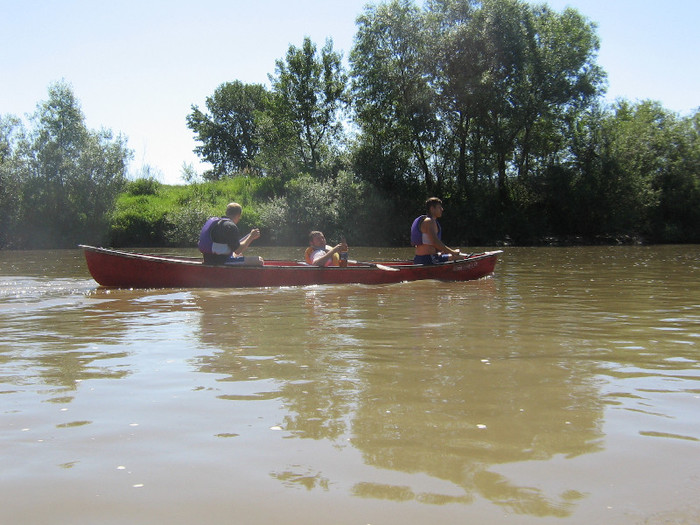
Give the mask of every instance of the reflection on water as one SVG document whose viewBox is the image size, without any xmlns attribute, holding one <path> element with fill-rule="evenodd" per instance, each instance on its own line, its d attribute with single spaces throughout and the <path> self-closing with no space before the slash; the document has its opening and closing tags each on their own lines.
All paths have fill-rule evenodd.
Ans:
<svg viewBox="0 0 700 525">
<path fill-rule="evenodd" d="M 490 326 L 477 322 L 484 312 L 498 307 L 493 280 L 456 287 L 448 297 L 435 297 L 435 283 L 417 283 L 369 290 L 365 287 L 287 289 L 268 293 L 262 302 L 254 293 L 236 297 L 238 306 L 232 310 L 229 297 L 220 292 L 192 292 L 202 310 L 200 339 L 217 350 L 196 360 L 200 370 L 221 375 L 220 381 L 252 382 L 266 390 L 248 390 L 227 400 L 280 398 L 287 413 L 282 426 L 292 437 L 344 441 L 345 437 L 361 452 L 365 462 L 377 468 L 424 473 L 453 485 L 448 493 L 417 493 L 409 487 L 360 481 L 352 489 L 357 496 L 403 501 L 410 498 L 427 503 L 469 503 L 478 495 L 516 510 L 542 515 L 567 515 L 569 502 L 580 498 L 574 489 L 561 496 L 549 496 L 529 487 L 518 487 L 489 470 L 493 464 L 532 460 L 546 460 L 557 454 L 575 456 L 600 449 L 602 405 L 590 362 L 564 364 L 559 351 L 533 359 L 514 359 L 509 349 L 493 345 Z M 309 477 L 297 472 L 300 483 L 309 484 Z M 290 471 L 279 472 L 280 479 L 290 479 Z"/>
<path fill-rule="evenodd" d="M 494 524 L 507 515 L 627 523 L 681 508 L 680 518 L 691 522 L 699 511 L 691 497 L 697 490 L 699 424 L 700 250 L 696 247 L 605 247 L 561 249 L 508 249 L 493 278 L 469 283 L 418 282 L 384 286 L 324 286 L 238 290 L 109 290 L 95 287 L 75 253 L 32 252 L 24 266 L 15 254 L 0 254 L 0 393 L 6 410 L 0 414 L 0 438 L 10 459 L 2 486 L 12 494 L 29 485 L 41 495 L 70 471 L 88 484 L 102 478 L 104 499 L 126 505 L 136 501 L 120 489 L 120 478 L 99 474 L 101 464 L 111 472 L 147 472 L 128 486 L 152 486 L 150 498 L 166 501 L 173 488 L 172 470 L 196 468 L 198 483 L 211 499 L 183 500 L 176 515 L 183 523 L 206 502 L 207 509 L 223 509 L 230 486 L 250 497 L 237 503 L 267 522 L 276 511 L 301 505 L 295 524 L 307 512 L 317 515 L 328 504 L 324 494 L 348 511 L 346 523 L 381 521 L 373 502 L 391 505 L 393 522 L 405 523 L 431 508 L 429 516 L 449 520 L 468 512 Z M 59 468 L 49 473 L 20 459 L 29 452 Z M 278 493 L 278 503 L 248 508 L 270 491 Z M 639 470 L 653 471 L 660 484 L 651 489 Z M 28 517 L 16 504 L 10 517 Z M 104 515 L 105 509 L 95 502 L 93 512 Z M 75 520 L 81 508 L 65 511 Z M 112 460 L 116 444 L 123 455 Z M 152 511 L 151 518 L 173 516 Z M 296 488 L 309 495 L 300 501 Z"/>
</svg>

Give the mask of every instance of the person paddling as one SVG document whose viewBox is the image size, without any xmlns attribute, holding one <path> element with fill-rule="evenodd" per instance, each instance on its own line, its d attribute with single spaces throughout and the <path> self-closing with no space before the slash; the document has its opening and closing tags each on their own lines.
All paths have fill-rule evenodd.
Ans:
<svg viewBox="0 0 700 525">
<path fill-rule="evenodd" d="M 421 264 L 426 265 L 442 263 L 451 260 L 457 260 L 463 257 L 458 249 L 453 249 L 445 245 L 441 238 L 442 234 L 442 230 L 438 220 L 442 215 L 444 210 L 441 199 L 434 197 L 430 197 L 426 202 L 426 214 L 418 217 L 413 221 L 411 228 L 411 243 L 415 248 L 414 264 Z"/>
<path fill-rule="evenodd" d="M 237 225 L 242 215 L 242 208 L 240 204 L 234 202 L 227 205 L 226 217 L 212 217 L 207 220 L 201 231 L 198 246 L 203 255 L 204 264 L 224 264 L 232 262 L 244 252 L 254 240 L 260 238 L 260 231 L 256 228 L 252 229 L 247 235 L 241 238 Z"/>
</svg>

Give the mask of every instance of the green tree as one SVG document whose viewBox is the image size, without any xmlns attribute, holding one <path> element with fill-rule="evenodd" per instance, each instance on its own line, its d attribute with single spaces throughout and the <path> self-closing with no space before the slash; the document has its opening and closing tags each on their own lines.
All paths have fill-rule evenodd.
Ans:
<svg viewBox="0 0 700 525">
<path fill-rule="evenodd" d="M 482 82 L 487 70 L 487 59 L 484 40 L 478 26 L 474 21 L 478 6 L 476 2 L 460 0 L 433 0 L 427 3 L 428 13 L 427 19 L 431 37 L 432 75 L 436 93 L 437 110 L 445 127 L 444 133 L 454 138 L 451 147 L 443 152 L 450 160 L 448 164 L 455 175 L 458 188 L 463 193 L 478 182 L 479 177 L 489 172 L 481 164 L 486 159 L 484 134 L 479 131 L 477 119 L 480 109 L 485 107 L 488 93 Z M 467 178 L 470 170 L 473 177 Z"/>
<path fill-rule="evenodd" d="M 638 236 L 657 242 L 697 242 L 700 229 L 700 130 L 697 125 L 698 113 L 690 117 L 682 118 L 653 101 L 634 103 L 620 99 L 610 108 L 599 107 L 587 112 L 574 122 L 570 134 L 570 156 L 560 165 L 568 174 L 568 185 L 559 185 L 560 191 L 551 189 L 549 202 L 557 202 L 558 214 L 553 214 L 548 205 L 544 210 L 553 220 L 567 212 L 570 231 L 588 236 L 598 235 L 611 236 L 627 235 Z"/>
<path fill-rule="evenodd" d="M 365 166 L 375 176 L 382 175 L 377 184 L 390 187 L 402 179 L 410 184 L 411 179 L 418 177 L 423 180 L 428 193 L 438 193 L 441 186 L 441 159 L 435 155 L 438 123 L 433 106 L 434 96 L 427 73 L 428 40 L 422 13 L 413 3 L 407 0 L 394 0 L 388 3 L 368 7 L 358 19 L 358 29 L 354 46 L 350 56 L 353 98 L 358 124 L 362 132 L 359 144 L 359 157 L 366 157 L 368 151 L 377 158 L 376 165 Z M 412 163 L 414 170 L 406 170 L 407 159 Z"/>
<path fill-rule="evenodd" d="M 73 246 L 80 242 L 92 242 L 100 240 L 106 233 L 108 214 L 125 179 L 126 165 L 132 153 L 126 147 L 126 140 L 121 136 L 114 138 L 109 130 L 91 131 L 86 128 L 82 111 L 71 87 L 65 81 L 50 85 L 48 100 L 39 104 L 32 118 L 33 128 L 29 136 L 28 149 L 22 174 L 19 212 L 22 228 L 16 234 L 23 247 L 54 247 Z"/>
<path fill-rule="evenodd" d="M 595 26 L 574 9 L 566 9 L 560 14 L 543 5 L 529 8 L 526 14 L 527 40 L 525 71 L 522 85 L 516 99 L 520 114 L 520 130 L 515 139 L 516 162 L 518 177 L 527 178 L 538 158 L 541 168 L 558 159 L 556 154 L 561 154 L 566 148 L 563 136 L 568 123 L 588 108 L 602 94 L 605 74 L 596 63 L 599 41 L 595 31 Z"/>
<path fill-rule="evenodd" d="M 619 192 L 616 209 L 624 228 L 665 241 L 677 241 L 687 239 L 697 239 L 700 225 L 700 143 L 697 127 L 693 125 L 693 118 L 681 119 L 676 114 L 666 110 L 657 102 L 645 101 L 635 104 L 619 100 L 614 109 L 614 113 L 606 123 L 610 141 L 607 153 L 611 156 L 616 175 L 621 179 L 624 190 Z"/>
<path fill-rule="evenodd" d="M 532 158 L 546 159 L 550 152 L 563 149 L 564 144 L 557 140 L 561 127 L 572 111 L 580 111 L 599 95 L 604 76 L 595 62 L 598 44 L 595 28 L 573 9 L 568 9 L 561 14 L 556 13 L 545 6 L 534 7 L 519 0 L 488 1 L 484 1 L 474 21 L 483 37 L 487 68 L 482 72 L 482 85 L 479 92 L 488 95 L 482 107 L 487 108 L 477 116 L 481 126 L 491 138 L 499 188 L 503 197 L 507 194 L 506 187 L 509 170 L 523 177 L 529 175 Z"/>
<path fill-rule="evenodd" d="M 674 115 L 668 131 L 669 137 L 665 158 L 665 169 L 658 173 L 657 185 L 661 193 L 660 202 L 655 214 L 655 238 L 665 242 L 700 242 L 700 110 L 696 110 L 694 114 L 686 118 L 679 119 Z"/>
<path fill-rule="evenodd" d="M 0 117 L 0 247 L 12 246 L 19 224 L 19 213 L 21 198 L 21 182 L 26 176 L 26 140 L 24 127 L 20 119 L 10 115 Z"/>
<path fill-rule="evenodd" d="M 315 44 L 306 36 L 300 49 L 291 44 L 284 60 L 277 60 L 275 74 L 270 79 L 275 97 L 273 118 L 284 128 L 280 128 L 280 138 L 286 136 L 293 142 L 296 154 L 301 160 L 304 169 L 315 175 L 323 175 L 337 157 L 343 139 L 342 111 L 346 103 L 347 76 L 343 68 L 341 55 L 333 51 L 333 42 L 329 39 L 319 53 Z"/>
<path fill-rule="evenodd" d="M 543 6 L 535 8 L 519 0 L 430 0 L 423 12 L 408 0 L 395 0 L 390 3 L 368 8 L 358 20 L 358 35 L 351 55 L 353 83 L 358 119 L 362 131 L 359 152 L 372 151 L 389 159 L 410 149 L 412 161 L 421 174 L 428 194 L 458 189 L 462 194 L 482 180 L 490 182 L 495 179 L 503 196 L 507 195 L 507 180 L 510 173 L 529 174 L 532 159 L 540 159 L 565 146 L 557 138 L 557 132 L 573 109 L 580 110 L 599 93 L 602 71 L 594 64 L 598 43 L 593 26 L 572 9 L 558 14 Z"/>
<path fill-rule="evenodd" d="M 306 245 L 310 231 L 319 229 L 323 231 L 330 242 L 337 242 L 344 235 L 351 244 L 370 244 L 381 245 L 394 241 L 391 230 L 392 208 L 367 182 L 357 182 L 350 172 L 341 171 L 335 178 L 320 180 L 309 175 L 302 175 L 286 183 L 284 195 L 270 199 L 259 206 L 261 223 L 270 234 L 275 243 L 291 245 Z"/>
<path fill-rule="evenodd" d="M 204 177 L 211 180 L 218 180 L 223 177 L 239 172 L 245 172 L 257 167 L 257 157 L 261 149 L 260 114 L 269 110 L 271 103 L 270 94 L 264 86 L 256 84 L 245 84 L 239 81 L 225 83 L 219 86 L 211 97 L 207 97 L 206 102 L 208 113 L 204 113 L 196 106 L 192 106 L 192 111 L 187 118 L 187 125 L 195 134 L 196 141 L 202 143 L 196 147 L 195 152 L 200 158 L 213 166 L 211 172 L 205 173 Z"/>
</svg>

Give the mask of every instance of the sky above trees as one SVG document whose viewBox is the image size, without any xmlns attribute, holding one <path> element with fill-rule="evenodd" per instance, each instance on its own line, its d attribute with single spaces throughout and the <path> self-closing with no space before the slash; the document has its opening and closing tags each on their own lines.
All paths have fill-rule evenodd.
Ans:
<svg viewBox="0 0 700 525">
<path fill-rule="evenodd" d="M 0 0 L 3 16 L 0 20 L 0 45 L 8 51 L 0 56 L 3 80 L 0 84 L 0 113 L 22 117 L 34 112 L 38 103 L 47 99 L 49 84 L 63 79 L 72 85 L 90 128 L 104 127 L 126 135 L 135 154 L 130 170 L 136 175 L 145 164 L 165 183 L 179 183 L 182 163 L 200 164 L 193 151 L 197 144 L 185 121 L 193 105 L 202 105 L 221 83 L 233 81 L 268 84 L 268 74 L 274 73 L 275 61 L 283 57 L 290 44 L 300 46 L 307 35 L 320 47 L 328 37 L 347 59 L 357 28 L 354 20 L 362 13 L 366 0 L 305 0 L 291 3 L 278 0 L 253 3 L 238 1 L 204 0 L 193 7 L 190 2 L 160 0 L 151 2 L 129 1 L 109 3 L 74 0 L 58 2 Z M 695 27 L 700 14 L 700 4 L 692 0 L 674 0 L 661 7 L 656 3 L 633 0 L 552 0 L 546 3 L 559 11 L 570 5 L 597 24 L 601 43 L 599 61 L 609 78 L 608 98 L 651 99 L 660 101 L 666 108 L 686 114 L 700 105 L 700 72 L 695 66 L 700 37 Z"/>
</svg>

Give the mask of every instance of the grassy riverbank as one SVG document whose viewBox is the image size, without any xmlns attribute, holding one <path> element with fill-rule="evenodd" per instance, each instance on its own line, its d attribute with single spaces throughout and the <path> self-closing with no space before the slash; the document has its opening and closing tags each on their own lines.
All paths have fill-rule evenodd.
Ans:
<svg viewBox="0 0 700 525">
<path fill-rule="evenodd" d="M 257 245 L 293 246 L 304 245 L 309 231 L 315 229 L 323 230 L 331 243 L 343 236 L 353 245 L 376 246 L 405 246 L 408 242 L 408 226 L 413 218 L 421 212 L 422 199 L 407 200 L 396 195 L 394 199 L 383 196 L 369 185 L 355 181 L 349 173 L 342 173 L 334 180 L 325 182 L 302 176 L 284 183 L 278 179 L 259 177 L 238 177 L 186 185 L 165 185 L 151 179 L 142 179 L 130 182 L 119 196 L 110 218 L 109 229 L 105 243 L 114 247 L 137 246 L 162 246 L 183 247 L 196 245 L 200 228 L 208 217 L 222 215 L 229 201 L 239 202 L 243 207 L 243 215 L 239 227 L 242 234 L 257 226 L 263 234 Z M 639 231 L 594 231 L 583 233 L 551 233 L 535 209 L 519 213 L 498 213 L 497 207 L 487 194 L 483 199 L 473 195 L 472 199 L 445 198 L 446 213 L 442 221 L 448 245 L 550 245 L 639 244 L 660 241 L 646 237 Z"/>
</svg>

